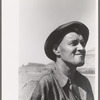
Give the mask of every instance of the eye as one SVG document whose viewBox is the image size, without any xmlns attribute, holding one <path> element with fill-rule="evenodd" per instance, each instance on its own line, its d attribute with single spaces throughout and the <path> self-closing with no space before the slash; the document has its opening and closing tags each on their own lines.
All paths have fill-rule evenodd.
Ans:
<svg viewBox="0 0 100 100">
<path fill-rule="evenodd" d="M 85 41 L 82 41 L 80 42 L 83 47 L 85 47 L 86 44 Z"/>
<path fill-rule="evenodd" d="M 79 42 L 77 41 L 79 40 L 75 40 L 71 42 L 70 45 L 74 46 L 78 45 Z"/>
</svg>

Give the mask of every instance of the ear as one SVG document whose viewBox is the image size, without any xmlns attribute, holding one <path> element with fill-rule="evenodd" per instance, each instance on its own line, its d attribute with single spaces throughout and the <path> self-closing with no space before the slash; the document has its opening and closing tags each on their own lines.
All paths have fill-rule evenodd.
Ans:
<svg viewBox="0 0 100 100">
<path fill-rule="evenodd" d="M 59 48 L 59 46 L 58 45 L 54 45 L 53 48 L 54 55 L 55 53 L 58 57 L 60 55 Z"/>
</svg>

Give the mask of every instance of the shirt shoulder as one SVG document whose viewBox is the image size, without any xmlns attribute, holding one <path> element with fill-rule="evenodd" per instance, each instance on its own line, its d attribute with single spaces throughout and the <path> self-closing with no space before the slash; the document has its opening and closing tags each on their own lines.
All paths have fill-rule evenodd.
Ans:
<svg viewBox="0 0 100 100">
<path fill-rule="evenodd" d="M 85 85 L 89 83 L 90 83 L 87 77 L 80 73 L 81 72 L 76 71 L 75 76 L 74 75 L 75 83 L 76 81 L 79 86 L 81 85 Z"/>
<path fill-rule="evenodd" d="M 46 68 L 46 66 L 41 67 L 39 68 L 35 68 L 38 66 L 35 66 L 31 67 L 26 68 L 28 67 L 25 68 L 25 67 L 20 68 L 19 71 L 19 84 L 21 87 L 25 87 L 23 86 L 26 85 L 30 82 L 37 82 L 38 81 L 44 76 L 51 73 L 51 69 L 50 68 Z"/>
<path fill-rule="evenodd" d="M 30 96 L 30 94 L 31 96 L 33 92 L 36 88 L 38 84 L 39 85 L 43 86 L 44 85 L 45 86 L 53 82 L 50 81 L 52 81 L 52 77 L 53 73 L 52 69 L 45 66 L 41 68 L 38 69 L 38 71 L 36 67 L 32 68 L 31 67 L 31 71 L 30 68 L 26 69 L 25 68 L 21 68 L 19 71 L 19 99 L 22 100 L 28 100 Z M 25 99 L 26 98 L 28 99 Z"/>
<path fill-rule="evenodd" d="M 84 93 L 82 94 L 86 93 L 86 97 L 87 99 L 85 100 L 94 100 L 94 98 L 92 88 L 90 82 L 88 78 L 77 71 L 75 74 L 75 81 L 79 88 L 81 92 L 81 95 L 83 91 Z"/>
</svg>

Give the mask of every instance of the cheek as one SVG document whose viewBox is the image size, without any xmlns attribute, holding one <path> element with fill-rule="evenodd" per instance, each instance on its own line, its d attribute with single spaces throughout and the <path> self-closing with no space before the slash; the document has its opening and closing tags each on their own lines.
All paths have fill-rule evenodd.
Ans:
<svg viewBox="0 0 100 100">
<path fill-rule="evenodd" d="M 68 47 L 64 48 L 61 48 L 60 51 L 60 55 L 63 57 L 67 57 L 67 59 L 73 57 L 77 49 L 75 48 Z"/>
</svg>

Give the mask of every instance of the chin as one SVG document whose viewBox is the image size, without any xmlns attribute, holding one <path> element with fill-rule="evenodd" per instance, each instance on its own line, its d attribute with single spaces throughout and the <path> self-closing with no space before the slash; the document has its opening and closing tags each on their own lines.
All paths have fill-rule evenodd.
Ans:
<svg viewBox="0 0 100 100">
<path fill-rule="evenodd" d="M 81 62 L 76 64 L 77 66 L 78 67 L 79 67 L 83 66 L 85 62 Z"/>
</svg>

